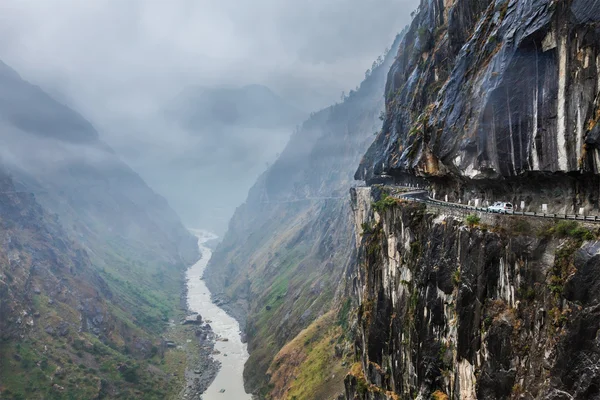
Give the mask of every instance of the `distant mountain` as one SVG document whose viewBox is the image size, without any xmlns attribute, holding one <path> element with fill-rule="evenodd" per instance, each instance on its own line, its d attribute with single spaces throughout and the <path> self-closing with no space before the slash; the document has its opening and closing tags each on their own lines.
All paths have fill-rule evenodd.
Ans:
<svg viewBox="0 0 600 400">
<path fill-rule="evenodd" d="M 0 119 L 25 132 L 40 136 L 80 143 L 88 143 L 98 139 L 98 134 L 91 124 L 76 112 L 56 101 L 38 87 L 25 82 L 12 68 L 0 61 L 0 114 Z"/>
<path fill-rule="evenodd" d="M 274 162 L 285 146 L 296 125 L 304 119 L 304 114 L 265 86 L 249 85 L 235 88 L 215 87 L 190 87 L 184 90 L 164 108 L 161 115 L 156 116 L 156 123 L 148 127 L 153 137 L 169 138 L 170 143 L 166 145 L 160 141 L 157 146 L 153 140 L 133 142 L 128 138 L 115 137 L 113 141 L 119 153 L 126 154 L 129 161 L 151 185 L 165 195 L 188 226 L 201 227 L 222 235 L 229 219 L 237 206 L 243 202 L 248 190 L 270 163 Z M 140 133 L 132 138 L 144 137 Z"/>
<path fill-rule="evenodd" d="M 180 123 L 184 127 L 190 130 L 209 127 L 227 127 L 238 126 L 249 128 L 269 129 L 294 124 L 302 119 L 304 113 L 294 107 L 267 87 L 260 85 L 246 85 L 248 86 L 230 88 L 224 87 L 190 87 L 186 89 L 179 95 L 166 108 L 166 113 L 169 118 Z"/>
</svg>

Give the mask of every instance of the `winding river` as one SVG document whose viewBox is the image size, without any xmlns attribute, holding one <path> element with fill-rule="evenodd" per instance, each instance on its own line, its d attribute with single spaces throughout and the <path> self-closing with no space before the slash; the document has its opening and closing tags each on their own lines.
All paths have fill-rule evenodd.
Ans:
<svg viewBox="0 0 600 400">
<path fill-rule="evenodd" d="M 221 363 L 221 367 L 214 381 L 202 396 L 202 400 L 250 400 L 252 396 L 245 392 L 243 382 L 243 371 L 244 365 L 248 358 L 247 346 L 241 342 L 239 323 L 211 301 L 211 294 L 201 277 L 212 255 L 212 251 L 203 245 L 208 241 L 217 237 L 217 236 L 209 232 L 201 230 L 191 230 L 192 233 L 198 237 L 198 244 L 202 257 L 198 262 L 188 269 L 187 273 L 188 287 L 188 304 L 191 311 L 199 313 L 205 321 L 209 322 L 218 340 L 214 348 L 221 353 L 212 356 Z"/>
</svg>

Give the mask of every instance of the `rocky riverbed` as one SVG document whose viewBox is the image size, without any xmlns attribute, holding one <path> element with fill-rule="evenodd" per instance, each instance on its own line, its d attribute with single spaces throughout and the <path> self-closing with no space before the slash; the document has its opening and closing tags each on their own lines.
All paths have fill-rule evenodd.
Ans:
<svg viewBox="0 0 600 400">
<path fill-rule="evenodd" d="M 220 400 L 238 400 L 251 399 L 250 395 L 245 392 L 243 381 L 243 368 L 248 356 L 246 345 L 242 339 L 239 325 L 237 321 L 229 315 L 217 304 L 211 298 L 211 294 L 202 279 L 205 268 L 212 254 L 211 250 L 206 244 L 217 237 L 213 234 L 200 230 L 191 231 L 198 237 L 199 248 L 202 255 L 201 259 L 187 271 L 187 308 L 191 313 L 185 320 L 178 322 L 195 330 L 195 335 L 197 342 L 191 349 L 195 353 L 188 363 L 188 368 L 186 372 L 186 386 L 181 397 L 187 399 Z"/>
</svg>

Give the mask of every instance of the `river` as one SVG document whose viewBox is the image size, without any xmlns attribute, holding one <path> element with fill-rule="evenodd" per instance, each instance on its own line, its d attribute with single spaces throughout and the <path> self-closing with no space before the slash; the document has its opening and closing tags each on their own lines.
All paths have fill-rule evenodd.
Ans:
<svg viewBox="0 0 600 400">
<path fill-rule="evenodd" d="M 202 396 L 202 400 L 251 400 L 251 396 L 245 392 L 243 382 L 243 371 L 244 365 L 248 358 L 247 346 L 241 340 L 239 323 L 211 301 L 211 294 L 201 277 L 212 255 L 212 251 L 203 245 L 208 241 L 217 237 L 217 236 L 209 232 L 201 230 L 191 230 L 192 233 L 198 237 L 198 244 L 202 257 L 198 262 L 189 268 L 187 272 L 188 300 L 189 309 L 193 312 L 199 313 L 211 326 L 217 338 L 228 340 L 217 340 L 215 347 L 220 353 L 212 356 L 221 363 L 221 367 L 214 381 Z"/>
</svg>

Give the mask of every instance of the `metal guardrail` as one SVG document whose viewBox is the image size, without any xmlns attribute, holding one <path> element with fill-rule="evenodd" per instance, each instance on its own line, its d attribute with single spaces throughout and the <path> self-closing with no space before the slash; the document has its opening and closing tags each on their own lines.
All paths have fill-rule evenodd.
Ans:
<svg viewBox="0 0 600 400">
<path fill-rule="evenodd" d="M 498 211 L 491 211 L 484 207 L 478 207 L 441 201 L 433 199 L 428 196 L 427 199 L 424 199 L 405 197 L 411 193 L 399 193 L 397 194 L 401 199 L 435 205 L 442 207 L 466 210 L 481 212 L 491 214 L 506 215 L 521 216 L 552 219 L 571 220 L 596 223 L 600 223 L 600 216 L 591 216 L 568 214 L 546 213 L 539 212 L 513 211 L 500 212 Z M 426 190 L 421 188 L 411 187 L 401 187 L 405 189 L 413 189 Z"/>
</svg>

